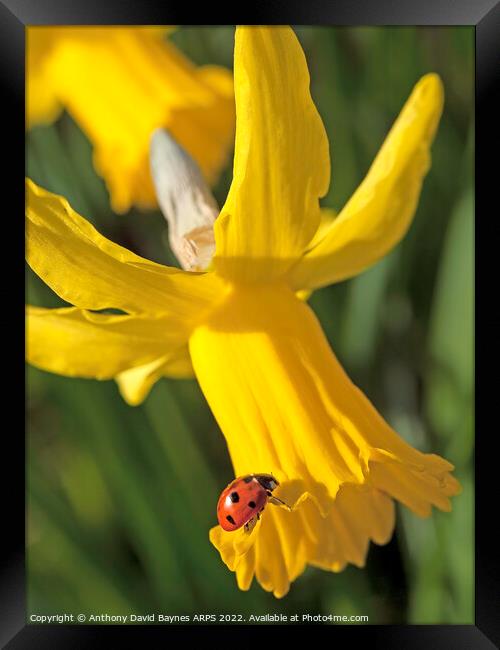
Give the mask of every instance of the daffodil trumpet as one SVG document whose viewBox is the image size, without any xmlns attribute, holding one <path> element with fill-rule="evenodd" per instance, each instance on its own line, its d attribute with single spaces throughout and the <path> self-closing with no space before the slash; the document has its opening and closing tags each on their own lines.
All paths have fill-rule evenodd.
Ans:
<svg viewBox="0 0 500 650">
<path fill-rule="evenodd" d="M 308 67 L 298 40 L 290 28 L 243 27 L 236 30 L 234 73 L 237 122 L 233 180 L 226 202 L 213 222 L 215 253 L 209 262 L 194 249 L 193 271 L 170 268 L 148 261 L 105 239 L 63 199 L 27 182 L 27 256 L 32 269 L 72 307 L 53 310 L 28 307 L 28 361 L 41 368 L 70 376 L 115 378 L 126 402 L 138 405 L 161 376 L 195 376 L 225 437 L 236 477 L 273 472 L 279 485 L 275 495 L 292 508 L 268 508 L 249 534 L 242 529 L 230 532 L 216 525 L 209 536 L 241 589 L 248 590 L 254 577 L 263 588 L 282 598 L 307 565 L 338 573 L 348 564 L 364 567 L 370 540 L 385 545 L 394 531 L 394 501 L 398 501 L 420 516 L 429 516 L 432 506 L 449 512 L 450 498 L 461 490 L 452 474 L 453 465 L 437 455 L 419 452 L 398 436 L 361 391 L 349 379 L 332 350 L 313 311 L 303 299 L 304 293 L 355 276 L 379 260 L 399 242 L 412 222 L 424 178 L 430 166 L 430 149 L 443 108 L 443 87 L 437 74 L 427 74 L 417 83 L 363 181 L 336 217 L 323 219 L 318 200 L 327 192 L 330 178 L 329 145 L 322 122 L 310 95 Z M 168 220 L 181 240 L 192 231 L 175 209 Z M 124 316 L 96 313 L 110 307 L 122 310 Z M 164 185 L 167 197 L 175 191 L 176 183 Z M 202 197 L 205 190 L 191 191 L 191 196 Z M 184 169 L 184 177 L 197 177 Z"/>
</svg>

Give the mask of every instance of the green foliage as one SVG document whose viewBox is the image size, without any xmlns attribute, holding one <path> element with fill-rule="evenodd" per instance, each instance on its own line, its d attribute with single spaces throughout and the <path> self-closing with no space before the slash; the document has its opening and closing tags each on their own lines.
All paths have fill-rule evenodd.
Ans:
<svg viewBox="0 0 500 650">
<path fill-rule="evenodd" d="M 454 500 L 452 514 L 436 513 L 427 521 L 400 510 L 396 535 L 388 546 L 371 548 L 365 570 L 350 568 L 338 575 L 309 568 L 293 585 L 288 597 L 278 601 L 254 584 L 248 593 L 242 593 L 207 539 L 209 528 L 215 524 L 215 505 L 219 491 L 233 477 L 225 444 L 195 381 L 160 381 L 142 407 L 130 408 L 122 400 L 114 383 L 61 378 L 30 368 L 28 372 L 28 610 L 39 613 L 192 613 L 199 612 L 369 614 L 371 623 L 473 623 L 473 219 L 472 140 L 473 100 L 473 28 L 301 28 L 296 29 L 309 61 L 313 94 L 331 139 L 332 186 L 323 204 L 339 210 L 360 181 L 413 85 L 423 73 L 435 70 L 444 79 L 446 107 L 433 151 L 433 162 L 410 233 L 390 256 L 352 281 L 318 291 L 310 299 L 338 356 L 354 379 L 404 438 L 422 450 L 441 454 L 455 464 L 464 492 Z M 151 259 L 176 264 L 166 246 L 165 223 L 160 213 L 113 215 L 104 184 L 93 170 L 91 145 L 67 114 L 53 126 L 35 128 L 27 136 L 28 175 L 45 188 L 62 194 L 106 235 Z M 179 29 L 172 38 L 195 62 L 231 65 L 233 29 Z M 27 286 L 30 303 L 55 307 L 62 303 L 28 269 Z M 215 192 L 222 204 L 232 175 L 229 165 Z"/>
</svg>

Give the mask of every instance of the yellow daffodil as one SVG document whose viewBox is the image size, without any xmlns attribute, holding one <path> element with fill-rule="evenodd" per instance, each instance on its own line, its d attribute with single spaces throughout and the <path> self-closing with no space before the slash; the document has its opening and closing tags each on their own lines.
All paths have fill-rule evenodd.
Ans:
<svg viewBox="0 0 500 650">
<path fill-rule="evenodd" d="M 236 476 L 252 473 L 273 473 L 281 484 L 274 494 L 292 506 L 292 511 L 269 504 L 253 532 L 226 532 L 216 525 L 209 535 L 243 591 L 249 588 L 254 576 L 263 588 L 281 598 L 308 564 L 337 573 L 349 563 L 363 567 L 370 540 L 382 545 L 390 539 L 394 526 L 394 499 L 422 517 L 430 515 L 432 505 L 447 512 L 460 484 L 450 475 L 453 465 L 438 456 L 419 452 L 399 437 L 343 371 L 310 307 L 296 295 L 356 275 L 385 255 L 405 235 L 415 211 L 422 183 L 430 164 L 430 148 L 442 112 L 443 92 L 439 77 L 430 73 L 418 82 L 361 185 L 335 219 L 322 220 L 318 199 L 328 190 L 330 166 L 327 136 L 309 93 L 309 76 L 305 57 L 291 28 L 238 28 L 235 43 L 236 144 L 233 180 L 227 200 L 214 224 L 215 254 L 208 272 L 181 271 L 149 262 L 105 239 L 63 200 L 28 182 L 28 259 L 31 266 L 57 294 L 74 306 L 57 310 L 28 309 L 28 360 L 43 369 L 71 376 L 116 378 L 125 399 L 133 405 L 144 399 L 152 384 L 163 375 L 186 376 L 193 370 L 227 441 Z M 94 312 L 112 307 L 125 311 L 121 316 Z"/>
<path fill-rule="evenodd" d="M 149 170 L 149 137 L 156 127 L 166 127 L 199 164 L 208 181 L 213 182 L 224 164 L 234 136 L 234 98 L 232 77 L 229 71 L 217 66 L 196 67 L 162 36 L 165 30 L 157 28 L 30 27 L 27 33 L 27 124 L 46 123 L 55 119 L 64 106 L 93 143 L 95 168 L 107 184 L 113 209 L 117 212 L 125 212 L 134 204 L 143 208 L 156 207 L 156 198 Z"/>
</svg>

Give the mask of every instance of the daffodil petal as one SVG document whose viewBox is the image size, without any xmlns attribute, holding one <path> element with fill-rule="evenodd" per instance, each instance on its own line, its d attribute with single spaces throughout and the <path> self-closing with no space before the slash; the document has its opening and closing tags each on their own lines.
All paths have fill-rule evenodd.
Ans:
<svg viewBox="0 0 500 650">
<path fill-rule="evenodd" d="M 122 372 L 115 377 L 118 384 L 121 395 L 129 405 L 135 406 L 143 402 L 149 393 L 152 387 L 157 380 L 164 376 L 178 378 L 189 378 L 193 376 L 193 370 L 187 346 L 182 346 L 171 353 L 163 356 L 149 363 L 131 368 Z"/>
<path fill-rule="evenodd" d="M 322 208 L 320 212 L 320 221 L 317 229 L 313 237 L 309 243 L 308 242 L 307 251 L 313 249 L 321 240 L 325 238 L 333 226 L 334 222 L 338 215 L 336 211 L 330 208 Z"/>
<path fill-rule="evenodd" d="M 61 111 L 62 107 L 55 91 L 46 74 L 46 65 L 54 47 L 53 29 L 26 26 L 26 127 L 30 128 L 37 124 L 45 124 L 50 123 L 56 119 Z"/>
<path fill-rule="evenodd" d="M 61 40 L 50 62 L 50 82 L 57 91 L 60 100 L 94 145 L 94 165 L 109 189 L 112 206 L 116 212 L 126 212 L 133 204 L 143 208 L 156 208 L 157 201 L 149 169 L 149 138 L 157 127 L 167 127 L 178 142 L 196 159 L 209 183 L 215 180 L 227 158 L 234 137 L 234 104 L 231 72 L 214 66 L 207 69 L 195 66 L 170 42 L 160 40 L 155 32 L 148 29 L 115 28 L 89 29 L 89 38 L 71 37 Z"/>
<path fill-rule="evenodd" d="M 361 272 L 387 254 L 401 239 L 409 228 L 418 203 L 423 180 L 430 167 L 430 150 L 443 108 L 443 88 L 440 78 L 435 74 L 428 74 L 418 82 L 391 130 L 364 180 L 335 220 L 325 236 L 303 257 L 290 273 L 290 284 L 297 289 L 313 289 L 346 279 Z"/>
<path fill-rule="evenodd" d="M 26 185 L 27 193 L 26 253 L 28 262 L 33 269 L 61 298 L 80 308 L 97 310 L 111 308 L 120 309 L 129 313 L 162 314 L 169 317 L 172 329 L 188 328 L 216 297 L 220 288 L 220 283 L 214 275 L 190 273 L 153 263 L 106 239 L 87 221 L 75 212 L 64 198 L 48 192 L 28 180 Z"/>
<path fill-rule="evenodd" d="M 311 241 L 308 245 L 308 250 L 312 249 L 320 241 L 324 238 L 332 227 L 337 216 L 337 214 L 333 209 L 327 208 L 323 208 L 321 211 L 321 216 L 319 225 L 317 230 Z M 304 301 L 308 301 L 313 292 L 313 289 L 300 289 L 295 293 L 299 299 Z"/>
<path fill-rule="evenodd" d="M 58 87 L 50 71 L 52 57 L 57 55 L 57 46 L 67 39 L 80 41 L 84 43 L 101 40 L 107 42 L 117 28 L 101 27 L 64 27 L 26 26 L 26 107 L 27 129 L 39 124 L 47 124 L 52 122 L 58 117 L 62 110 L 61 98 Z M 137 27 L 131 28 L 119 28 L 123 31 L 128 31 L 133 34 L 138 32 L 144 36 L 151 38 L 160 38 L 175 28 Z"/>
<path fill-rule="evenodd" d="M 90 377 L 100 379 L 108 379 L 129 368 L 142 365 L 150 362 L 169 349 L 181 347 L 185 332 L 172 332 L 168 327 L 168 321 L 132 315 L 115 315 L 91 312 L 72 307 L 68 308 L 49 309 L 27 306 L 27 361 L 36 367 L 56 373 L 68 376 Z"/>
<path fill-rule="evenodd" d="M 237 120 L 233 180 L 226 202 L 215 224 L 216 250 L 214 261 L 216 271 L 233 279 L 254 280 L 271 280 L 282 274 L 301 255 L 317 229 L 320 218 L 318 199 L 326 193 L 329 182 L 330 167 L 328 142 L 322 121 L 310 96 L 307 64 L 301 47 L 293 31 L 287 27 L 239 27 L 236 31 L 234 63 L 234 75 Z"/>
<path fill-rule="evenodd" d="M 198 163 L 208 183 L 213 185 L 216 181 L 222 168 L 228 163 L 229 154 L 234 144 L 235 107 L 234 102 L 234 87 L 232 74 L 227 69 L 212 65 L 205 65 L 197 69 L 196 80 L 209 96 L 209 102 L 204 100 L 198 105 L 185 105 L 180 108 L 172 109 L 171 120 L 167 126 L 177 140 L 193 157 Z"/>
</svg>

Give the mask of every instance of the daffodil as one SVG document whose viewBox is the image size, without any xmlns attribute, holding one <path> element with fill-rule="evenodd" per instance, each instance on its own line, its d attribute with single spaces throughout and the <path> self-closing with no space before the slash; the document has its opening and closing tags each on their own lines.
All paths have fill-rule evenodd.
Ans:
<svg viewBox="0 0 500 650">
<path fill-rule="evenodd" d="M 156 207 L 156 198 L 149 170 L 149 136 L 156 127 L 166 127 L 199 164 L 208 181 L 213 183 L 225 162 L 234 134 L 234 102 L 232 76 L 228 70 L 218 66 L 195 66 L 164 38 L 164 29 L 157 28 L 89 27 L 29 27 L 27 42 L 27 126 L 54 121 L 64 106 L 87 135 L 94 147 L 94 166 L 107 184 L 113 209 L 117 212 L 125 212 L 134 204 L 143 208 Z"/>
<path fill-rule="evenodd" d="M 38 367 L 64 375 L 116 379 L 125 399 L 133 405 L 144 399 L 152 384 L 162 375 L 185 376 L 193 371 L 226 439 L 236 476 L 252 473 L 273 473 L 280 483 L 275 495 L 292 506 L 291 511 L 269 504 L 253 532 L 226 532 L 216 525 L 209 535 L 243 591 L 249 588 L 254 576 L 263 588 L 281 598 L 308 564 L 338 573 L 349 563 L 363 567 L 370 540 L 384 545 L 394 532 L 394 499 L 425 518 L 433 506 L 448 512 L 451 497 L 460 491 L 451 464 L 439 456 L 418 451 L 399 437 L 342 369 L 309 305 L 296 294 L 355 276 L 384 256 L 404 235 L 413 217 L 424 177 L 430 166 L 430 149 L 443 107 L 442 81 L 433 73 L 418 81 L 361 185 L 335 219 L 325 226 L 318 202 L 329 186 L 329 149 L 324 127 L 310 95 L 307 61 L 291 28 L 238 28 L 234 64 L 237 119 L 234 176 L 227 200 L 214 223 L 215 254 L 207 272 L 190 272 L 161 266 L 141 258 L 105 239 L 63 200 L 28 182 L 28 260 L 32 267 L 57 294 L 74 306 L 53 310 L 30 308 L 28 312 L 28 360 Z M 124 315 L 95 313 L 109 307 L 121 309 Z"/>
</svg>

